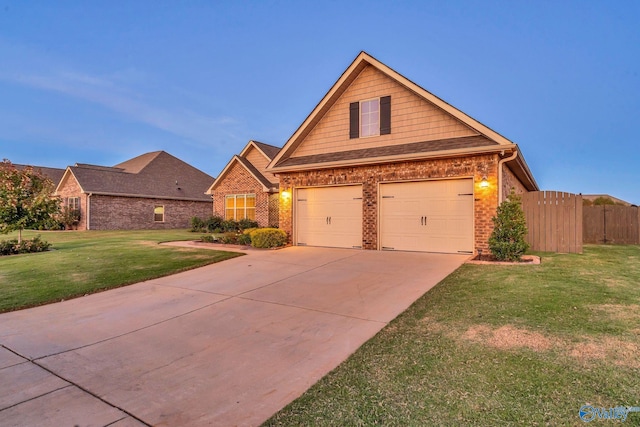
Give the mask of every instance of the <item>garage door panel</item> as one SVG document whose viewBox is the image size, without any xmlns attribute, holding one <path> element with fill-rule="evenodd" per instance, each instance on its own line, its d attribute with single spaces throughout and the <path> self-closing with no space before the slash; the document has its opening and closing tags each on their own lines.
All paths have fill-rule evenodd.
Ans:
<svg viewBox="0 0 640 427">
<path fill-rule="evenodd" d="M 341 187 L 322 187 L 298 189 L 296 200 L 296 244 L 302 245 L 336 247 L 344 247 L 348 248 L 361 247 L 362 243 L 362 186 L 343 186 Z"/>
<path fill-rule="evenodd" d="M 380 184 L 380 233 L 381 247 L 388 249 L 442 252 L 471 252 L 473 248 L 473 179 L 449 180 L 396 183 Z"/>
</svg>

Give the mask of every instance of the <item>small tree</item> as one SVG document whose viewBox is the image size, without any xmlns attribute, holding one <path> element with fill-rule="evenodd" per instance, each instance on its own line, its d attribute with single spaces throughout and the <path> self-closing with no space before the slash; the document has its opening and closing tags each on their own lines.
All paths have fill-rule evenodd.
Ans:
<svg viewBox="0 0 640 427">
<path fill-rule="evenodd" d="M 496 217 L 491 218 L 494 224 L 494 229 L 489 239 L 489 247 L 492 253 L 498 260 L 505 261 L 518 261 L 529 247 L 524 238 L 527 232 L 526 220 L 521 206 L 520 197 L 516 195 L 512 190 L 507 200 L 503 201 L 498 208 Z"/>
<path fill-rule="evenodd" d="M 19 170 L 6 159 L 0 165 L 0 232 L 5 234 L 15 230 L 19 232 L 18 243 L 22 243 L 22 230 L 26 228 L 36 228 L 43 227 L 50 223 L 59 210 L 59 199 L 52 197 L 54 186 L 52 181 L 30 167 Z"/>
</svg>

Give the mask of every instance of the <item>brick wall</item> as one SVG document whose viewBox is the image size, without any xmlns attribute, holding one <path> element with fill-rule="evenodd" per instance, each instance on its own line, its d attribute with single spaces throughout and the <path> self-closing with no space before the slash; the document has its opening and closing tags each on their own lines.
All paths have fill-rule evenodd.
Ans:
<svg viewBox="0 0 640 427">
<path fill-rule="evenodd" d="M 522 194 L 528 192 L 528 191 L 520 181 L 513 173 L 506 164 L 503 164 L 503 199 L 506 200 L 510 193 L 512 188 L 516 194 Z"/>
<path fill-rule="evenodd" d="M 372 165 L 286 173 L 280 174 L 280 190 L 288 192 L 280 197 L 280 228 L 292 235 L 293 228 L 291 188 L 301 187 L 357 183 L 363 185 L 363 249 L 377 249 L 378 208 L 378 183 L 409 180 L 466 177 L 473 177 L 475 198 L 474 205 L 474 228 L 475 248 L 488 252 L 488 239 L 493 228 L 491 218 L 495 215 L 498 202 L 497 167 L 499 158 L 497 154 L 491 154 L 451 159 L 411 161 L 388 164 Z M 479 184 L 485 175 L 489 183 L 488 188 L 481 188 Z"/>
<path fill-rule="evenodd" d="M 212 202 L 204 202 L 157 199 L 94 195 L 89 198 L 90 202 L 90 229 L 95 230 L 157 229 L 166 229 L 189 228 L 191 218 L 195 216 L 205 218 L 210 215 Z M 154 208 L 160 205 L 164 206 L 164 222 L 154 222 Z"/>
<path fill-rule="evenodd" d="M 236 162 L 230 168 L 220 182 L 216 186 L 213 196 L 213 214 L 225 218 L 225 196 L 235 194 L 255 194 L 256 198 L 256 220 L 260 226 L 265 227 L 273 225 L 270 221 L 273 219 L 270 215 L 270 194 L 265 192 L 263 187 L 246 169 Z"/>
<path fill-rule="evenodd" d="M 67 198 L 71 198 L 80 197 L 80 220 L 77 226 L 77 230 L 86 230 L 87 195 L 83 193 L 78 183 L 73 175 L 69 174 L 56 194 L 62 200 L 62 206 L 65 206 Z"/>
</svg>

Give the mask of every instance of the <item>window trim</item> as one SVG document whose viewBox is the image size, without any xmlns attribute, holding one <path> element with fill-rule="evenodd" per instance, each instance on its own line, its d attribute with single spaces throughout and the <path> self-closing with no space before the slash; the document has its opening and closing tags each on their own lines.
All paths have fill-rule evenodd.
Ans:
<svg viewBox="0 0 640 427">
<path fill-rule="evenodd" d="M 391 133 L 391 95 L 387 95 L 385 96 L 375 97 L 349 103 L 349 139 L 353 139 L 366 138 L 378 136 L 387 135 Z M 372 101 L 378 99 L 378 133 L 364 136 L 362 134 L 362 103 Z"/>
<path fill-rule="evenodd" d="M 239 193 L 237 194 L 229 194 L 225 195 L 224 204 L 224 216 L 225 220 L 231 220 L 238 221 L 245 218 L 250 220 L 255 221 L 256 215 L 256 193 Z M 244 203 L 243 207 L 239 208 L 237 204 L 238 197 L 244 199 Z M 253 206 L 247 206 L 247 199 L 252 197 L 254 201 Z M 227 202 L 233 198 L 233 207 L 229 209 Z M 253 218 L 249 218 L 247 215 L 248 210 L 253 210 Z M 233 210 L 233 218 L 228 215 L 228 210 Z M 243 212 L 241 216 L 238 215 L 239 210 L 242 210 Z"/>
</svg>

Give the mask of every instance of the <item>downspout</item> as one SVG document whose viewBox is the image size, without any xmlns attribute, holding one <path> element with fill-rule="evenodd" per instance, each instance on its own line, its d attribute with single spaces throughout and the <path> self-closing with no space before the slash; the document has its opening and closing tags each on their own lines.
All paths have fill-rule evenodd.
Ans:
<svg viewBox="0 0 640 427">
<path fill-rule="evenodd" d="M 86 224 L 86 230 L 90 230 L 90 199 L 92 195 L 92 193 L 88 193 L 87 198 L 87 205 Z"/>
<path fill-rule="evenodd" d="M 503 183 L 502 185 L 503 177 L 503 169 L 502 167 L 504 163 L 514 160 L 517 156 L 518 155 L 518 151 L 516 150 L 513 154 L 512 156 L 499 160 L 498 167 L 498 186 L 499 194 L 498 205 L 502 204 L 503 198 Z"/>
</svg>

